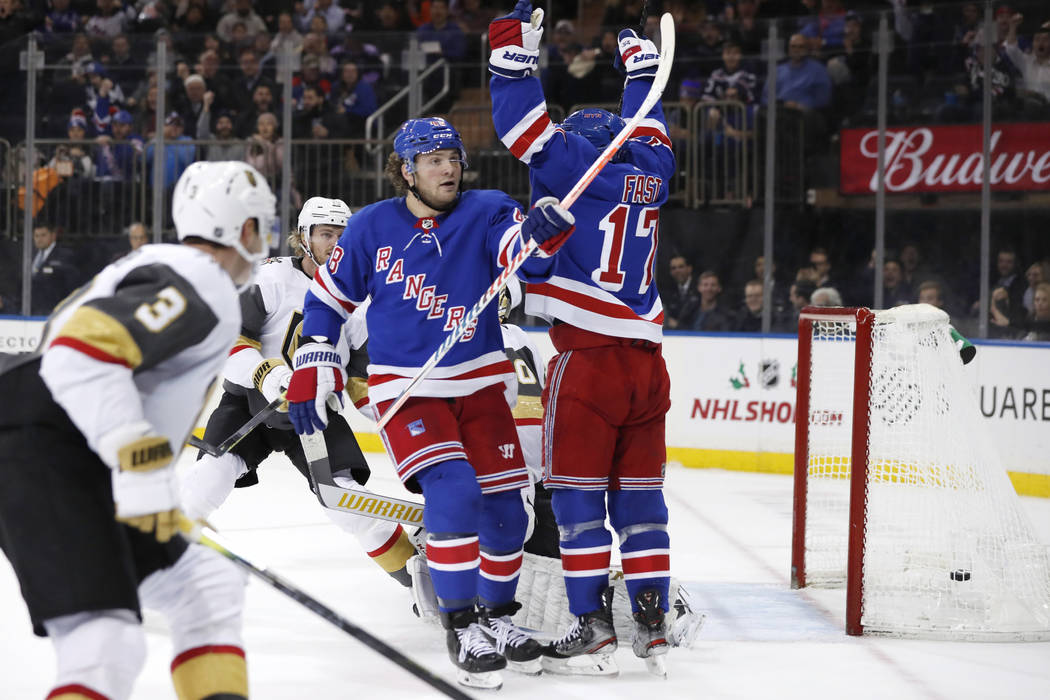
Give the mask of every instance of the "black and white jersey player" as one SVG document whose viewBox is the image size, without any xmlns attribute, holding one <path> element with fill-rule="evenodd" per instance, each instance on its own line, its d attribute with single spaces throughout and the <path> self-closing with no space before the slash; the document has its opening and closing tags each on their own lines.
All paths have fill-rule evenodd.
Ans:
<svg viewBox="0 0 1050 700">
<path fill-rule="evenodd" d="M 224 392 L 207 423 L 204 441 L 217 445 L 283 392 L 292 373 L 290 363 L 300 341 L 303 299 L 318 266 L 326 263 L 352 212 L 343 200 L 312 196 L 303 205 L 296 230 L 288 237 L 294 256 L 269 258 L 260 265 L 253 285 L 241 295 L 242 328 L 224 368 Z M 258 466 L 275 451 L 282 452 L 309 481 L 309 467 L 300 442 L 288 420 L 286 404 L 266 425 L 256 428 L 224 455 L 216 458 L 201 451 L 196 462 L 182 470 L 181 481 L 183 503 L 189 515 L 203 519 L 223 503 L 235 486 L 249 486 L 258 482 Z M 372 559 L 404 586 L 411 585 L 405 562 L 417 552 L 401 526 L 395 523 L 328 508 L 323 511 L 336 526 L 354 536 Z M 353 433 L 344 416 L 335 414 L 324 432 L 336 485 L 361 491 L 371 472 Z M 362 315 L 355 314 L 345 326 L 336 346 L 351 379 L 347 387 L 356 406 L 366 403 L 367 332 Z"/>
<path fill-rule="evenodd" d="M 241 320 L 237 287 L 249 284 L 253 267 L 268 251 L 263 234 L 272 228 L 275 200 L 263 176 L 241 161 L 191 164 L 176 183 L 171 209 L 181 245 L 147 245 L 111 264 L 55 308 L 35 354 L 0 357 L 0 417 L 0 544 L 15 570 L 36 633 L 52 638 L 57 658 L 55 684 L 48 698 L 127 698 L 145 661 L 146 643 L 140 624 L 142 606 L 157 610 L 165 616 L 171 633 L 173 681 L 178 698 L 247 698 L 247 674 L 241 632 L 245 579 L 235 565 L 214 551 L 174 536 L 187 519 L 180 514 L 172 447 L 184 443 L 237 335 Z"/>
</svg>

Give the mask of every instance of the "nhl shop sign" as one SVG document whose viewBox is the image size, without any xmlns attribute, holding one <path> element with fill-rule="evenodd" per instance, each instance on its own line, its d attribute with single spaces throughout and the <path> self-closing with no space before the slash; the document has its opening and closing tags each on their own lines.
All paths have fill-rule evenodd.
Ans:
<svg viewBox="0 0 1050 700">
<path fill-rule="evenodd" d="M 954 192 L 976 192 L 981 190 L 983 173 L 982 124 L 893 128 L 886 131 L 885 180 L 886 191 L 890 193 Z M 1021 191 L 1050 190 L 1050 130 L 1045 123 L 1005 123 L 992 126 L 990 141 L 990 180 L 992 189 L 998 191 Z M 840 191 L 844 194 L 870 194 L 877 191 L 878 129 L 845 129 L 840 132 Z"/>
</svg>

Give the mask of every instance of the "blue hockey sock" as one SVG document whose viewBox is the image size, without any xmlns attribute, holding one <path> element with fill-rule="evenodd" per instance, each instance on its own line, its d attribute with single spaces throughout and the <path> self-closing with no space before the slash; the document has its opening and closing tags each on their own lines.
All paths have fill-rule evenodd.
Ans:
<svg viewBox="0 0 1050 700">
<path fill-rule="evenodd" d="M 635 596 L 644 589 L 657 589 L 661 595 L 661 606 L 665 612 L 669 609 L 668 597 L 670 577 L 669 550 L 669 538 L 666 527 L 667 521 L 667 511 L 661 490 L 635 490 L 631 491 L 613 491 L 609 493 L 610 521 L 619 534 L 623 573 L 632 610 L 637 611 Z"/>
<path fill-rule="evenodd" d="M 601 608 L 601 594 L 607 586 L 611 554 L 612 534 L 604 527 L 605 515 L 605 491 L 584 491 L 558 488 L 552 490 L 552 504 L 559 527 L 562 568 L 571 614 L 578 616 Z"/>
<path fill-rule="evenodd" d="M 480 526 L 481 560 L 478 593 L 481 604 L 489 608 L 495 608 L 511 602 L 514 598 L 523 556 L 523 545 L 527 519 L 520 492 L 515 490 L 483 495 L 483 516 Z"/>
<path fill-rule="evenodd" d="M 418 473 L 417 478 L 426 500 L 424 512 L 424 524 L 427 530 L 427 560 L 439 607 L 442 612 L 452 612 L 473 606 L 476 600 L 480 559 L 478 529 L 482 498 L 473 468 L 464 460 L 449 460 L 430 467 Z"/>
</svg>

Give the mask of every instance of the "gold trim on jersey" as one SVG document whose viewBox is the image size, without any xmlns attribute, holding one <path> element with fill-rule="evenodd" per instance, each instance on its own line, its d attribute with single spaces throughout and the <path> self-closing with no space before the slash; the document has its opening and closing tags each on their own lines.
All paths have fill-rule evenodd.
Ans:
<svg viewBox="0 0 1050 700">
<path fill-rule="evenodd" d="M 516 405 L 512 411 L 514 419 L 529 418 L 543 418 L 543 408 L 541 398 L 536 396 L 523 396 L 519 395 Z"/>
<path fill-rule="evenodd" d="M 262 348 L 262 344 L 259 340 L 255 340 L 243 335 L 240 335 L 234 345 L 234 347 L 246 345 L 255 349 L 261 352 Z"/>
<path fill-rule="evenodd" d="M 56 338 L 67 337 L 94 348 L 107 355 L 122 361 L 131 369 L 135 369 L 141 365 L 143 359 L 141 350 L 126 327 L 115 318 L 93 307 L 81 306 L 74 310 L 69 319 L 57 333 Z"/>
<path fill-rule="evenodd" d="M 352 403 L 356 405 L 362 399 L 367 398 L 368 394 L 368 386 L 367 379 L 359 377 L 349 377 L 346 389 L 349 394 Z"/>
</svg>

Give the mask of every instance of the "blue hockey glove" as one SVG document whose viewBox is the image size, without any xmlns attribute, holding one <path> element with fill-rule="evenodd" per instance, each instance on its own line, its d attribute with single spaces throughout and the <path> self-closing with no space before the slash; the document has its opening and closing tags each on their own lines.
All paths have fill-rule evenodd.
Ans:
<svg viewBox="0 0 1050 700">
<path fill-rule="evenodd" d="M 537 240 L 541 257 L 548 257 L 554 254 L 565 242 L 575 229 L 573 215 L 561 206 L 555 197 L 544 197 L 537 201 L 522 224 L 522 232 L 527 238 Z"/>
<path fill-rule="evenodd" d="M 618 35 L 618 54 L 614 60 L 614 67 L 621 72 L 626 74 L 628 80 L 643 77 L 654 77 L 661 59 L 654 42 L 643 36 L 639 37 L 633 29 L 624 29 Z"/>
<path fill-rule="evenodd" d="M 489 64 L 490 72 L 506 78 L 524 78 L 538 68 L 539 43 L 543 32 L 542 23 L 544 12 L 541 8 L 533 11 L 529 0 L 519 0 L 512 12 L 491 22 L 489 26 L 489 41 L 491 50 Z"/>
<path fill-rule="evenodd" d="M 305 343 L 299 347 L 293 358 L 293 371 L 286 394 L 289 405 L 289 416 L 297 434 L 311 434 L 316 430 L 324 430 L 328 422 L 326 405 L 337 411 L 342 407 L 342 393 L 345 382 L 345 376 L 340 355 L 330 343 L 304 337 Z"/>
</svg>

